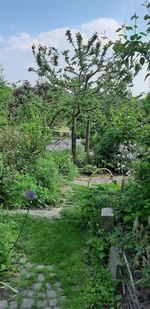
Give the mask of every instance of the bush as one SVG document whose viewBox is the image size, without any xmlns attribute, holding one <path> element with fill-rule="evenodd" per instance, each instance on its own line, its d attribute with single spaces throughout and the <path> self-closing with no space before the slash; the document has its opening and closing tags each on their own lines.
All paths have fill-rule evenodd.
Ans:
<svg viewBox="0 0 150 309">
<path fill-rule="evenodd" d="M 70 152 L 66 151 L 62 151 L 60 152 L 53 152 L 49 154 L 49 157 L 52 157 L 58 168 L 60 175 L 64 176 L 71 180 L 77 175 L 77 169 L 73 162 L 71 158 Z"/>
<path fill-rule="evenodd" d="M 39 186 L 41 189 L 40 193 L 42 197 L 42 188 L 44 193 L 45 190 L 46 195 L 48 198 L 50 203 L 54 204 L 58 201 L 59 197 L 59 190 L 60 178 L 58 170 L 57 165 L 51 155 L 47 154 L 43 157 L 38 158 L 35 164 L 35 172 L 34 176 L 35 176 Z M 48 193 L 49 190 L 49 195 Z"/>
<path fill-rule="evenodd" d="M 127 185 L 125 189 L 123 202 L 122 209 L 124 213 L 124 221 L 133 224 L 134 220 L 139 217 L 140 222 L 142 222 L 147 223 L 147 219 L 150 214 L 149 208 L 150 202 L 150 192 L 149 188 L 150 180 L 150 163 L 148 162 L 141 162 L 135 165 L 134 180 L 130 181 Z"/>
<path fill-rule="evenodd" d="M 81 173 L 86 175 L 90 175 L 96 171 L 97 170 L 97 166 L 94 166 L 90 164 L 88 164 L 86 165 L 80 169 L 80 171 Z"/>
<path fill-rule="evenodd" d="M 26 173 L 27 174 L 22 174 L 18 172 L 16 172 L 13 183 L 12 184 L 11 189 L 8 196 L 8 204 L 10 207 L 19 208 L 26 208 L 24 207 L 30 206 L 30 201 L 26 199 L 25 194 L 26 191 L 30 189 L 37 193 L 38 191 L 38 187 L 35 179 L 30 175 Z"/>
</svg>

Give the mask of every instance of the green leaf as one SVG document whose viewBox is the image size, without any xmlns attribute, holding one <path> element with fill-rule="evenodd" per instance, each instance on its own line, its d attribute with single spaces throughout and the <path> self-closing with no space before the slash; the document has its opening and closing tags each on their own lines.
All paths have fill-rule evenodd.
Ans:
<svg viewBox="0 0 150 309">
<path fill-rule="evenodd" d="M 150 75 L 150 73 L 148 73 L 145 77 L 145 81 Z"/>
<path fill-rule="evenodd" d="M 150 19 L 150 15 L 146 14 L 144 17 L 144 20 L 146 20 Z"/>
<path fill-rule="evenodd" d="M 140 63 L 142 66 L 145 62 L 145 59 L 146 58 L 142 57 L 140 59 Z"/>
<path fill-rule="evenodd" d="M 150 27 L 146 30 L 148 34 L 149 32 L 150 34 Z"/>
<path fill-rule="evenodd" d="M 142 35 L 144 36 L 147 36 L 146 33 L 142 32 L 138 33 Z"/>
<path fill-rule="evenodd" d="M 119 32 L 123 29 L 121 28 L 119 28 L 115 31 L 118 32 Z"/>
<path fill-rule="evenodd" d="M 133 27 L 129 26 L 126 26 L 126 30 L 133 30 Z"/>
</svg>

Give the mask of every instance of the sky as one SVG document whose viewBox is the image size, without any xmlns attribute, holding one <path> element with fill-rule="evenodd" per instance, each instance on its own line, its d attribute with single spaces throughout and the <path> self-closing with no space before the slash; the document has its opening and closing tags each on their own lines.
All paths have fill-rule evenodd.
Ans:
<svg viewBox="0 0 150 309">
<path fill-rule="evenodd" d="M 0 22 L 0 64 L 4 70 L 5 78 L 8 82 L 16 82 L 19 80 L 29 80 L 32 82 L 37 78 L 34 72 L 28 72 L 28 67 L 34 67 L 34 59 L 31 48 L 33 43 L 37 44 L 40 43 L 45 44 L 48 46 L 54 46 L 60 50 L 66 49 L 65 33 L 66 29 L 70 29 L 74 32 L 80 32 L 87 37 L 91 36 L 96 31 L 101 35 L 105 30 L 110 39 L 114 39 L 118 36 L 115 32 L 118 27 L 124 23 L 131 23 L 130 18 L 135 12 L 142 17 L 145 13 L 145 9 L 141 4 L 143 0 L 70 0 L 0 0 L 1 15 Z M 144 91 L 148 91 L 150 86 L 150 81 L 144 82 L 145 69 L 142 71 L 134 81 L 133 95 L 137 95 Z M 142 31 L 144 27 L 142 18 L 140 20 L 140 27 Z"/>
</svg>

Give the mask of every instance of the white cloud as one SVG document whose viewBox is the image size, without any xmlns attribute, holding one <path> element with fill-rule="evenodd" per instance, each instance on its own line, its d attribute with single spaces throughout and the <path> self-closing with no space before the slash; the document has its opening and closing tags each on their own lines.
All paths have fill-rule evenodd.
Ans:
<svg viewBox="0 0 150 309">
<path fill-rule="evenodd" d="M 33 35 L 25 32 L 16 33 L 15 35 L 14 35 L 4 39 L 5 44 L 5 48 L 13 50 L 30 51 L 33 43 L 38 44 L 40 43 L 45 44 L 50 46 L 54 46 L 59 49 L 65 48 L 66 44 L 65 32 L 67 28 L 63 27 L 65 28 L 57 28 L 50 31 L 38 33 L 36 36 L 31 36 Z M 107 18 L 100 18 L 91 21 L 88 23 L 83 24 L 79 25 L 76 29 L 74 28 L 70 28 L 73 34 L 74 34 L 79 31 L 82 33 L 85 38 L 90 37 L 93 33 L 94 32 L 98 32 L 100 36 L 102 34 L 106 31 L 106 35 L 111 39 L 115 37 L 115 30 L 119 27 L 119 23 L 116 20 Z M 0 43 L 1 41 L 1 36 L 0 38 Z"/>
<path fill-rule="evenodd" d="M 105 32 L 109 39 L 113 39 L 118 35 L 114 32 L 119 28 L 119 24 L 116 20 L 109 18 L 101 18 L 93 20 L 88 23 L 81 24 L 80 28 L 81 30 L 86 32 L 88 35 L 92 35 L 93 32 L 97 32 L 101 35 Z"/>
<path fill-rule="evenodd" d="M 50 46 L 54 46 L 60 50 L 66 49 L 69 47 L 65 37 L 66 27 L 61 28 L 57 28 L 46 32 L 37 33 L 34 37 L 32 34 L 25 32 L 19 32 L 13 35 L 8 37 L 4 37 L 0 36 L 0 63 L 5 70 L 6 77 L 9 81 L 14 82 L 19 79 L 23 80 L 26 79 L 33 81 L 37 78 L 34 74 L 28 73 L 29 64 L 34 62 L 31 50 L 33 43 L 37 45 L 41 43 Z M 107 37 L 112 40 L 116 39 L 117 35 L 115 32 L 119 26 L 119 22 L 114 19 L 110 18 L 97 18 L 99 19 L 92 20 L 87 23 L 84 23 L 75 28 L 70 28 L 70 29 L 74 37 L 76 32 L 81 32 L 85 40 L 95 32 L 97 32 L 102 38 L 102 34 L 105 32 Z M 148 88 L 147 83 L 144 84 L 144 81 L 138 77 L 135 81 L 135 93 L 137 94 Z"/>
</svg>

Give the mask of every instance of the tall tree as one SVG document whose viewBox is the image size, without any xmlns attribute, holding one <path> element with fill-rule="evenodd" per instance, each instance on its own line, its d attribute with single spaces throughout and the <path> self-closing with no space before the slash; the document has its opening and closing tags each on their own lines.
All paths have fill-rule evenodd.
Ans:
<svg viewBox="0 0 150 309">
<path fill-rule="evenodd" d="M 72 153 L 74 161 L 76 162 L 76 147 L 77 125 L 77 120 L 80 113 L 88 113 L 95 108 L 92 103 L 88 104 L 87 103 L 89 95 L 92 96 L 99 92 L 103 93 L 105 91 L 104 82 L 104 78 L 107 64 L 110 59 L 109 49 L 111 42 L 104 44 L 102 44 L 96 32 L 93 36 L 87 40 L 82 37 L 81 33 L 76 33 L 75 38 L 73 36 L 70 30 L 66 30 L 66 37 L 69 44 L 69 50 L 64 50 L 63 52 L 59 52 L 55 47 L 48 47 L 40 45 L 37 47 L 33 45 L 32 50 L 35 57 L 38 68 L 36 69 L 30 68 L 29 71 L 35 71 L 40 77 L 44 77 L 49 83 L 51 87 L 57 91 L 63 88 L 68 97 L 65 104 L 72 118 Z M 64 60 L 62 61 L 62 55 Z"/>
</svg>

